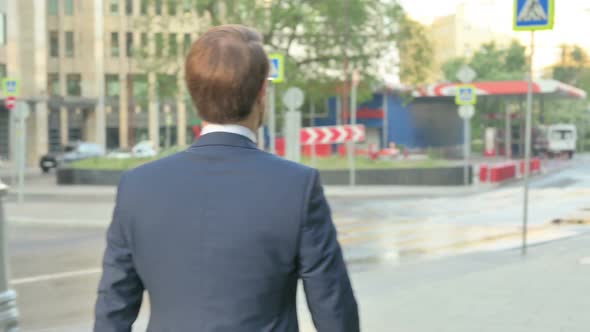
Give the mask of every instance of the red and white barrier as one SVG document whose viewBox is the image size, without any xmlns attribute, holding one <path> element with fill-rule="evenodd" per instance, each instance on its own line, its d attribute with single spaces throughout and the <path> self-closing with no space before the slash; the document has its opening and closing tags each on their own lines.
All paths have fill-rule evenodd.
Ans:
<svg viewBox="0 0 590 332">
<path fill-rule="evenodd" d="M 301 145 L 326 144 L 335 144 L 349 142 L 360 142 L 365 140 L 365 127 L 362 125 L 344 125 L 342 126 L 310 127 L 301 129 Z"/>
<path fill-rule="evenodd" d="M 480 165 L 479 172 L 479 178 L 480 182 L 499 183 L 519 177 L 524 176 L 524 169 L 525 165 L 524 161 L 513 161 L 509 162 L 501 163 L 491 165 L 485 164 Z M 530 170 L 531 174 L 536 174 L 541 172 L 541 161 L 538 157 L 530 160 Z"/>
</svg>

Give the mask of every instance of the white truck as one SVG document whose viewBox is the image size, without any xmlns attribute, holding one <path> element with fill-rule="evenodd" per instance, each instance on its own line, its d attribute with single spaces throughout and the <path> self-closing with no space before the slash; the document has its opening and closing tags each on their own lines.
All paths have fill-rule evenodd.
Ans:
<svg viewBox="0 0 590 332">
<path fill-rule="evenodd" d="M 553 124 L 555 125 L 542 126 L 535 129 L 536 135 L 534 142 L 534 150 L 536 155 L 545 154 L 550 157 L 566 155 L 571 159 L 576 151 L 577 135 L 576 125 L 570 124 Z"/>
</svg>

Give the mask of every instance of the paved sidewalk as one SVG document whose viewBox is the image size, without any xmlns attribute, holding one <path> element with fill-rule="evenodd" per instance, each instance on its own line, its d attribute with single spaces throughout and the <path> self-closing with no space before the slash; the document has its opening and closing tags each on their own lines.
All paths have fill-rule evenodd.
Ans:
<svg viewBox="0 0 590 332">
<path fill-rule="evenodd" d="M 361 311 L 362 330 L 373 332 L 471 332 L 475 331 L 492 332 L 587 332 L 590 325 L 590 295 L 590 234 L 575 237 L 531 247 L 527 256 L 523 258 L 518 250 L 482 253 L 437 260 L 427 260 L 396 266 L 372 266 L 363 271 L 352 270 L 352 280 Z M 315 331 L 300 291 L 299 302 L 301 332 Z M 91 330 L 91 322 L 82 325 L 39 330 L 34 332 L 82 332 Z M 143 310 L 133 331 L 145 331 L 147 324 L 147 310 Z"/>
<path fill-rule="evenodd" d="M 518 250 L 476 254 L 434 261 L 419 262 L 402 266 L 361 273 L 354 276 L 354 284 L 360 301 L 364 330 L 374 332 L 404 331 L 421 332 L 439 331 L 458 332 L 487 331 L 518 332 L 522 331 L 549 332 L 563 331 L 576 332 L 588 331 L 590 324 L 590 295 L 590 234 L 529 248 L 529 254 L 523 258 Z"/>
</svg>

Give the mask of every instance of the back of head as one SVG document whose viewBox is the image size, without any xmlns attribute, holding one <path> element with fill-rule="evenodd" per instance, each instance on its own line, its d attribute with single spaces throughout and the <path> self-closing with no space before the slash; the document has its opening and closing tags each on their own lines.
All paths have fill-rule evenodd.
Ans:
<svg viewBox="0 0 590 332">
<path fill-rule="evenodd" d="M 185 77 L 188 90 L 201 118 L 207 122 L 220 124 L 235 123 L 245 120 L 250 114 L 268 75 L 269 65 L 267 56 L 263 48 L 261 35 L 255 30 L 246 26 L 236 25 L 223 25 L 210 29 L 193 44 L 187 57 L 185 65 Z"/>
</svg>

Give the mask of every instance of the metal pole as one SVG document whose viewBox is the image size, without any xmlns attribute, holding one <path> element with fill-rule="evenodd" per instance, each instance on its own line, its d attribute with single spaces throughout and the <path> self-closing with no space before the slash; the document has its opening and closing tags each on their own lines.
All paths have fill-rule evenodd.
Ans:
<svg viewBox="0 0 590 332">
<path fill-rule="evenodd" d="M 275 85 L 271 82 L 269 82 L 268 91 L 268 106 L 269 115 L 268 119 L 269 131 L 269 145 L 270 153 L 275 154 L 276 152 L 276 142 L 275 138 L 276 132 L 276 121 L 275 98 Z"/>
<path fill-rule="evenodd" d="M 18 203 L 24 203 L 24 176 L 26 164 L 26 130 L 25 117 L 19 116 L 17 121 L 18 150 L 17 148 L 18 162 Z M 19 103 L 19 112 L 26 112 L 22 108 L 27 106 L 23 103 Z"/>
<path fill-rule="evenodd" d="M 509 104 L 507 102 L 506 106 L 506 110 L 505 131 L 505 156 L 507 159 L 511 159 L 512 155 L 511 131 L 511 108 Z"/>
<path fill-rule="evenodd" d="M 523 218 L 522 241 L 522 255 L 526 255 L 527 251 L 528 214 L 529 194 L 530 159 L 531 151 L 532 114 L 533 100 L 533 61 L 535 49 L 535 38 L 534 31 L 531 31 L 531 40 L 529 62 L 530 67 L 529 70 L 529 78 L 528 87 L 525 132 L 525 159 L 524 190 Z"/>
<path fill-rule="evenodd" d="M 347 151 L 348 151 L 350 174 L 349 173 L 350 186 L 356 186 L 356 176 L 355 153 L 355 142 L 349 142 Z M 354 126 L 356 125 L 357 108 L 357 84 L 354 82 L 352 82 L 351 97 L 350 105 L 351 115 L 351 125 Z"/>
<path fill-rule="evenodd" d="M 7 265 L 8 261 L 6 251 L 5 218 L 3 207 L 3 202 L 7 192 L 7 187 L 0 179 L 0 330 L 7 332 L 18 332 L 18 312 L 16 304 L 16 293 L 9 288 L 9 270 Z"/>
<path fill-rule="evenodd" d="M 310 99 L 310 109 L 311 123 L 311 127 L 315 127 L 315 106 L 314 102 Z M 316 146 L 315 141 L 311 146 L 311 164 L 314 168 L 316 165 Z"/>
<path fill-rule="evenodd" d="M 383 148 L 388 148 L 389 141 L 388 132 L 388 110 L 387 93 L 386 88 L 383 93 L 383 99 L 382 103 L 383 113 L 383 126 L 382 130 L 383 134 Z"/>
<path fill-rule="evenodd" d="M 18 174 L 20 155 L 19 157 L 20 149 L 19 151 L 20 139 L 20 135 L 19 130 L 20 130 L 18 117 L 15 114 L 15 112 L 11 112 L 11 128 L 12 126 L 11 153 L 12 167 L 10 185 L 15 186 L 18 181 Z"/>
<path fill-rule="evenodd" d="M 464 144 L 463 146 L 464 164 L 463 174 L 464 178 L 464 185 L 466 186 L 469 184 L 468 175 L 469 151 L 468 147 L 470 142 L 469 137 L 469 120 L 465 118 L 464 117 L 463 124 L 463 128 Z"/>
</svg>

